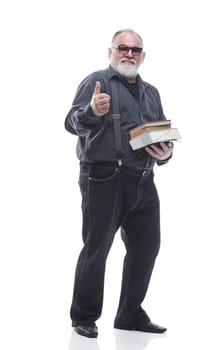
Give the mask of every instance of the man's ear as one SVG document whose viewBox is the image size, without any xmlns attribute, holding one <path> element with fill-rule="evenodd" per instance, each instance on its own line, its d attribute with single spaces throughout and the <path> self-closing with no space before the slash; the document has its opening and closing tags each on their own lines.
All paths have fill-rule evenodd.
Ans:
<svg viewBox="0 0 224 350">
<path fill-rule="evenodd" d="M 145 58 L 146 54 L 145 52 L 142 52 L 141 63 L 143 63 Z"/>
<path fill-rule="evenodd" d="M 112 48 L 108 48 L 108 55 L 109 59 L 112 53 Z"/>
</svg>

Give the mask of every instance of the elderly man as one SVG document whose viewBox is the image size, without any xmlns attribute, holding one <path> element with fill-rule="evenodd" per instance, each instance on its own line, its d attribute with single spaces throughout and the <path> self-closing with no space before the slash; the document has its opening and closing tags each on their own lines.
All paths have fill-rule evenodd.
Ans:
<svg viewBox="0 0 224 350">
<path fill-rule="evenodd" d="M 165 332 L 166 328 L 153 324 L 141 305 L 146 294 L 156 258 L 158 254 L 160 245 L 160 211 L 158 194 L 154 182 L 153 168 L 155 164 L 161 165 L 166 163 L 172 156 L 173 146 L 170 142 L 139 149 L 135 151 L 131 150 L 129 131 L 140 124 L 149 121 L 165 120 L 159 94 L 156 88 L 141 79 L 138 70 L 145 58 L 142 38 L 133 29 L 123 29 L 114 34 L 108 53 L 110 63 L 108 68 L 92 73 L 83 80 L 77 89 L 72 106 L 65 120 L 65 128 L 70 132 L 78 136 L 77 145 L 77 155 L 80 165 L 79 183 L 82 196 L 82 206 L 83 220 L 82 235 L 84 244 L 77 263 L 71 312 L 72 325 L 78 334 L 88 337 L 97 337 L 98 333 L 96 322 L 101 315 L 103 303 L 104 280 L 106 260 L 116 232 L 120 229 L 122 239 L 126 248 L 126 255 L 124 260 L 122 284 L 119 304 L 113 327 L 120 329 L 159 333 Z"/>
</svg>

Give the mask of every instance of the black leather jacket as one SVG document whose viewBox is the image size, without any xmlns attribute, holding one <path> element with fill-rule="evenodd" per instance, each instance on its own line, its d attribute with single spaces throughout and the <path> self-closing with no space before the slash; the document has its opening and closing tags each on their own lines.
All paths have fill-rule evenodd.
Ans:
<svg viewBox="0 0 224 350">
<path fill-rule="evenodd" d="M 90 104 L 96 81 L 100 81 L 101 85 L 101 92 L 111 95 L 111 91 L 110 80 L 114 78 L 117 80 L 117 86 L 119 98 L 119 106 L 121 117 L 121 125 L 122 141 L 124 156 L 123 163 L 128 166 L 139 169 L 152 168 L 156 160 L 151 158 L 144 149 L 133 151 L 129 144 L 130 137 L 129 130 L 145 122 L 165 119 L 159 95 L 157 89 L 148 83 L 144 82 L 138 74 L 137 78 L 138 84 L 138 96 L 136 96 L 125 80 L 110 66 L 106 69 L 94 72 L 85 78 L 78 87 L 72 106 L 65 120 L 65 126 L 66 130 L 78 136 L 78 140 L 76 150 L 78 159 L 82 162 L 96 163 L 97 162 L 112 162 L 116 161 L 113 123 L 112 116 L 112 106 L 107 114 L 102 117 L 96 117 L 92 112 Z M 158 165 L 166 163 L 168 161 L 157 161 Z"/>
</svg>

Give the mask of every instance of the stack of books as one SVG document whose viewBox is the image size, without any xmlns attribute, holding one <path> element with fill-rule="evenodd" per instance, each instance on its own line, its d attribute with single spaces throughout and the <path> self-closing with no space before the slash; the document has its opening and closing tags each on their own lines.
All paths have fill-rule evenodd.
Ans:
<svg viewBox="0 0 224 350">
<path fill-rule="evenodd" d="M 167 142 L 182 139 L 178 129 L 171 127 L 171 120 L 161 120 L 159 121 L 149 122 L 141 124 L 135 128 L 130 130 L 130 139 L 129 143 L 130 143 L 132 149 L 134 150 L 148 146 L 152 144 L 163 142 Z"/>
</svg>

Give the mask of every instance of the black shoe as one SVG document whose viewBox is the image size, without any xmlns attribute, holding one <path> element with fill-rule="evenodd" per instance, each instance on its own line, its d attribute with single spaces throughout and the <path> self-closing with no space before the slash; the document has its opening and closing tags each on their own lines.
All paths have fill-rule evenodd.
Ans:
<svg viewBox="0 0 224 350">
<path fill-rule="evenodd" d="M 124 326 L 116 325 L 113 327 L 117 329 L 130 330 L 139 331 L 153 333 L 163 333 L 167 331 L 167 328 L 159 326 L 160 325 L 155 324 L 150 321 L 145 324 L 146 325 L 136 326 Z"/>
<path fill-rule="evenodd" d="M 78 334 L 89 338 L 97 338 L 98 334 L 98 330 L 96 325 L 94 324 L 92 325 L 83 325 L 75 326 L 74 329 Z"/>
</svg>

